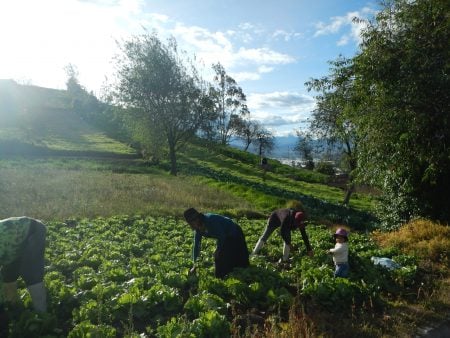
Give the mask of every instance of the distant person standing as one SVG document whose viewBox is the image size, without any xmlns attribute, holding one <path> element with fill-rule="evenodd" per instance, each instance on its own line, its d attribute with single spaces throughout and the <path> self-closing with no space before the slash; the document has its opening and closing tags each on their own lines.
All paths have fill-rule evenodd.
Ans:
<svg viewBox="0 0 450 338">
<path fill-rule="evenodd" d="M 280 227 L 280 233 L 284 243 L 282 257 L 279 262 L 284 262 L 288 260 L 292 245 L 291 242 L 291 232 L 296 229 L 300 229 L 299 230 L 306 247 L 307 252 L 309 256 L 313 256 L 313 251 L 309 241 L 309 239 L 305 229 L 305 213 L 299 209 L 289 208 L 284 208 L 282 209 L 278 209 L 272 212 L 268 218 L 267 225 L 262 236 L 260 238 L 254 248 L 252 254 L 257 254 L 265 244 L 273 232 Z"/>
<path fill-rule="evenodd" d="M 190 272 L 194 273 L 196 269 L 195 263 L 200 253 L 202 237 L 217 239 L 217 247 L 214 255 L 215 267 L 215 276 L 218 278 L 223 278 L 236 267 L 240 267 L 244 268 L 249 266 L 249 254 L 244 235 L 240 226 L 233 222 L 230 218 L 212 213 L 201 214 L 195 208 L 189 208 L 184 213 L 185 219 L 194 232 L 193 255 L 193 266 Z"/>
<path fill-rule="evenodd" d="M 3 286 L 4 294 L 0 291 L 0 317 L 5 321 L 6 315 L 4 312 L 4 302 L 13 303 L 18 303 L 19 299 L 17 289 L 17 278 L 22 277 L 30 294 L 35 311 L 45 312 L 47 308 L 46 291 L 43 281 L 44 273 L 44 256 L 46 233 L 46 227 L 42 222 L 32 218 L 26 217 L 12 217 L 6 219 L 0 220 L 0 268 L 1 272 L 0 287 Z M 6 323 L 0 323 L 1 327 Z"/>
<path fill-rule="evenodd" d="M 348 277 L 349 271 L 348 255 L 349 251 L 348 240 L 348 232 L 342 228 L 338 228 L 333 236 L 335 239 L 336 243 L 334 248 L 329 250 L 329 253 L 333 255 L 333 261 L 335 265 L 335 270 L 334 277 L 341 277 L 345 278 Z"/>
<path fill-rule="evenodd" d="M 260 165 L 263 172 L 262 176 L 263 180 L 264 182 L 266 178 L 266 174 L 269 169 L 270 169 L 270 164 L 269 166 L 268 159 L 265 157 L 264 156 L 261 160 L 261 161 Z"/>
</svg>

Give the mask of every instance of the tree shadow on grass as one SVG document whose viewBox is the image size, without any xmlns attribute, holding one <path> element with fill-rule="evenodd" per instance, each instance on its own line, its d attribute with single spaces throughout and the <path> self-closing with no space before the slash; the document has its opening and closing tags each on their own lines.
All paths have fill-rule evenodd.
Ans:
<svg viewBox="0 0 450 338">
<path fill-rule="evenodd" d="M 328 219 L 327 220 L 334 223 L 345 224 L 354 229 L 359 230 L 369 230 L 373 228 L 378 221 L 374 216 L 366 212 L 361 211 L 342 205 L 333 203 L 286 189 L 270 186 L 262 182 L 257 182 L 233 175 L 231 172 L 217 171 L 207 167 L 199 166 L 192 161 L 188 161 L 180 166 L 180 171 L 188 175 L 198 175 L 213 179 L 222 182 L 244 186 L 271 196 L 289 200 L 290 199 L 300 200 L 303 204 L 311 218 L 309 219 L 318 220 Z"/>
</svg>

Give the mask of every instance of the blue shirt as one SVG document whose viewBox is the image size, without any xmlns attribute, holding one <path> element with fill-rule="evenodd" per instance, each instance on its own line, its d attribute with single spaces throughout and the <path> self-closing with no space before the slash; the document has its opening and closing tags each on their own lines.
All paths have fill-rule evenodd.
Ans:
<svg viewBox="0 0 450 338">
<path fill-rule="evenodd" d="M 215 214 L 209 213 L 205 213 L 203 219 L 204 231 L 195 230 L 194 233 L 193 257 L 193 261 L 195 262 L 200 253 L 201 243 L 202 238 L 204 237 L 217 239 L 217 250 L 222 248 L 227 237 L 231 237 L 236 235 L 238 230 L 238 226 L 231 219 L 227 217 Z"/>
</svg>

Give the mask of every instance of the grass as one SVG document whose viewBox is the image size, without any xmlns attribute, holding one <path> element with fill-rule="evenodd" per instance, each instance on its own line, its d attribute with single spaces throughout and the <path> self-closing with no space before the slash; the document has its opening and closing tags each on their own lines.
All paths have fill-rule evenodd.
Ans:
<svg viewBox="0 0 450 338">
<path fill-rule="evenodd" d="M 46 220 L 64 219 L 74 217 L 84 217 L 111 216 L 121 214 L 165 215 L 181 215 L 183 210 L 191 206 L 195 206 L 203 210 L 235 210 L 243 208 L 251 209 L 251 205 L 242 199 L 238 199 L 230 194 L 213 187 L 210 187 L 195 179 L 187 178 L 177 178 L 166 175 L 157 175 L 118 173 L 102 170 L 79 170 L 55 168 L 49 168 L 45 164 L 41 168 L 35 163 L 32 168 L 11 167 L 0 169 L 0 218 L 5 218 L 14 215 L 25 215 Z"/>
<path fill-rule="evenodd" d="M 90 158 L 59 156 L 37 157 L 33 159 L 12 157 L 0 161 L 0 182 L 4 182 L 2 189 L 6 197 L 15 194 L 20 198 L 6 200 L 0 209 L 1 214 L 25 214 L 43 218 L 65 216 L 110 216 L 115 214 L 172 215 L 180 215 L 183 209 L 190 206 L 196 206 L 203 210 L 212 210 L 238 217 L 245 216 L 251 218 L 265 217 L 270 211 L 284 206 L 288 200 L 302 199 L 311 218 L 332 217 L 333 221 L 357 223 L 360 228 L 366 226 L 367 218 L 364 213 L 371 208 L 372 201 L 366 197 L 360 198 L 356 195 L 352 201 L 354 209 L 341 207 L 339 202 L 343 197 L 343 190 L 318 183 L 305 182 L 274 173 L 269 173 L 263 182 L 259 168 L 254 165 L 252 155 L 245 153 L 238 156 L 246 162 L 227 157 L 214 149 L 206 150 L 198 146 L 191 146 L 179 155 L 179 177 L 169 177 L 166 163 L 159 166 L 152 166 L 140 159 L 110 158 Z M 298 170 L 298 175 L 304 174 Z"/>
<path fill-rule="evenodd" d="M 102 152 L 132 155 L 136 151 L 127 145 L 109 137 L 103 132 L 91 126 L 72 110 L 71 99 L 65 90 L 54 90 L 32 86 L 20 86 L 3 80 L 0 84 L 0 154 L 15 144 L 21 145 L 31 155 L 33 151 L 51 151 Z"/>
<path fill-rule="evenodd" d="M 406 224 L 398 230 L 391 232 L 375 232 L 374 237 L 382 246 L 395 248 L 404 253 L 414 255 L 418 257 L 424 262 L 442 267 L 448 267 L 450 262 L 450 226 L 444 225 L 425 219 L 416 219 Z"/>
<path fill-rule="evenodd" d="M 236 183 L 242 186 L 247 186 L 254 190 L 258 190 L 258 186 L 273 194 L 269 189 L 282 189 L 293 193 L 311 197 L 335 204 L 339 204 L 343 201 L 345 192 L 343 190 L 323 184 L 325 175 L 317 173 L 312 179 L 311 175 L 311 171 L 292 168 L 286 165 L 278 165 L 277 170 L 273 169 L 273 172 L 268 172 L 263 182 L 262 173 L 255 161 L 255 156 L 244 152 L 239 156 L 235 156 L 237 159 L 226 156 L 220 151 L 206 150 L 202 147 L 190 147 L 180 158 L 181 167 L 183 170 L 183 165 L 187 166 L 187 172 L 195 172 L 192 168 L 199 172 L 200 167 L 204 170 L 199 174 L 204 174 L 204 171 L 208 171 L 217 176 L 224 175 L 230 176 L 225 180 L 229 183 Z M 350 202 L 350 207 L 363 211 L 373 210 L 374 205 L 374 201 L 369 195 L 359 194 L 354 194 Z M 240 150 L 234 150 L 237 154 Z M 296 180 L 291 177 L 296 176 Z"/>
<path fill-rule="evenodd" d="M 98 216 L 108 217 L 122 214 L 161 215 L 172 215 L 181 216 L 182 211 L 192 205 L 202 210 L 214 211 L 235 216 L 247 216 L 250 211 L 261 217 L 266 209 L 285 202 L 284 198 L 259 190 L 263 186 L 278 186 L 288 179 L 272 174 L 262 183 L 257 171 L 252 175 L 251 165 L 245 166 L 241 175 L 239 164 L 222 159 L 226 164 L 227 178 L 235 181 L 217 180 L 199 175 L 193 172 L 189 175 L 186 169 L 209 165 L 207 161 L 195 161 L 193 166 L 184 168 L 179 177 L 171 177 L 162 167 L 151 166 L 140 160 L 93 159 L 52 157 L 31 159 L 18 158 L 0 161 L 0 218 L 25 214 L 45 220 L 61 220 L 80 217 L 94 218 Z M 398 336 L 414 335 L 416 324 L 438 321 L 449 307 L 448 249 L 450 245 L 448 227 L 423 220 L 417 220 L 395 232 L 389 233 L 377 233 L 373 236 L 382 247 L 417 256 L 421 259 L 425 285 L 412 299 L 393 298 L 388 311 L 380 316 L 375 313 L 355 314 L 355 323 L 350 327 L 334 328 L 333 333 L 340 332 L 347 336 L 357 333 L 362 336 L 379 337 L 391 332 Z M 336 314 L 316 311 L 306 313 L 301 307 L 292 306 L 286 323 L 275 316 L 267 318 L 263 329 L 248 330 L 243 336 L 262 337 L 290 337 L 294 336 L 313 337 L 320 333 L 324 337 L 328 337 L 329 326 L 336 318 Z M 249 243 L 255 243 L 260 233 L 248 237 Z M 251 186 L 239 185 L 240 181 L 251 182 Z M 282 243 L 272 243 L 278 250 Z M 294 240 L 299 241 L 298 234 L 294 234 Z"/>
<path fill-rule="evenodd" d="M 449 319 L 448 312 L 450 305 L 450 226 L 423 219 L 417 219 L 411 221 L 394 232 L 374 232 L 373 237 L 380 246 L 388 249 L 397 250 L 405 254 L 412 255 L 418 258 L 420 273 L 423 279 L 423 284 L 412 301 L 399 300 L 392 304 L 391 318 L 395 318 L 394 329 L 399 332 L 409 332 L 412 322 L 418 321 L 424 325 L 429 326 Z"/>
</svg>

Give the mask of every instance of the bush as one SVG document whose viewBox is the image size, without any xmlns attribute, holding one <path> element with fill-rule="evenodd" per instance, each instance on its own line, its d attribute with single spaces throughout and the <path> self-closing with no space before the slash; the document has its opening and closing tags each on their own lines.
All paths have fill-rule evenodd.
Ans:
<svg viewBox="0 0 450 338">
<path fill-rule="evenodd" d="M 450 258 L 450 226 L 444 225 L 425 219 L 416 219 L 405 224 L 396 231 L 388 232 L 378 232 L 374 233 L 374 238 L 381 245 L 385 247 L 392 247 L 397 248 L 406 254 L 411 254 L 416 256 L 421 259 L 430 260 L 435 263 L 447 264 Z"/>
<path fill-rule="evenodd" d="M 320 173 L 331 176 L 335 175 L 336 172 L 334 167 L 332 163 L 321 161 L 316 165 L 315 170 Z"/>
</svg>

